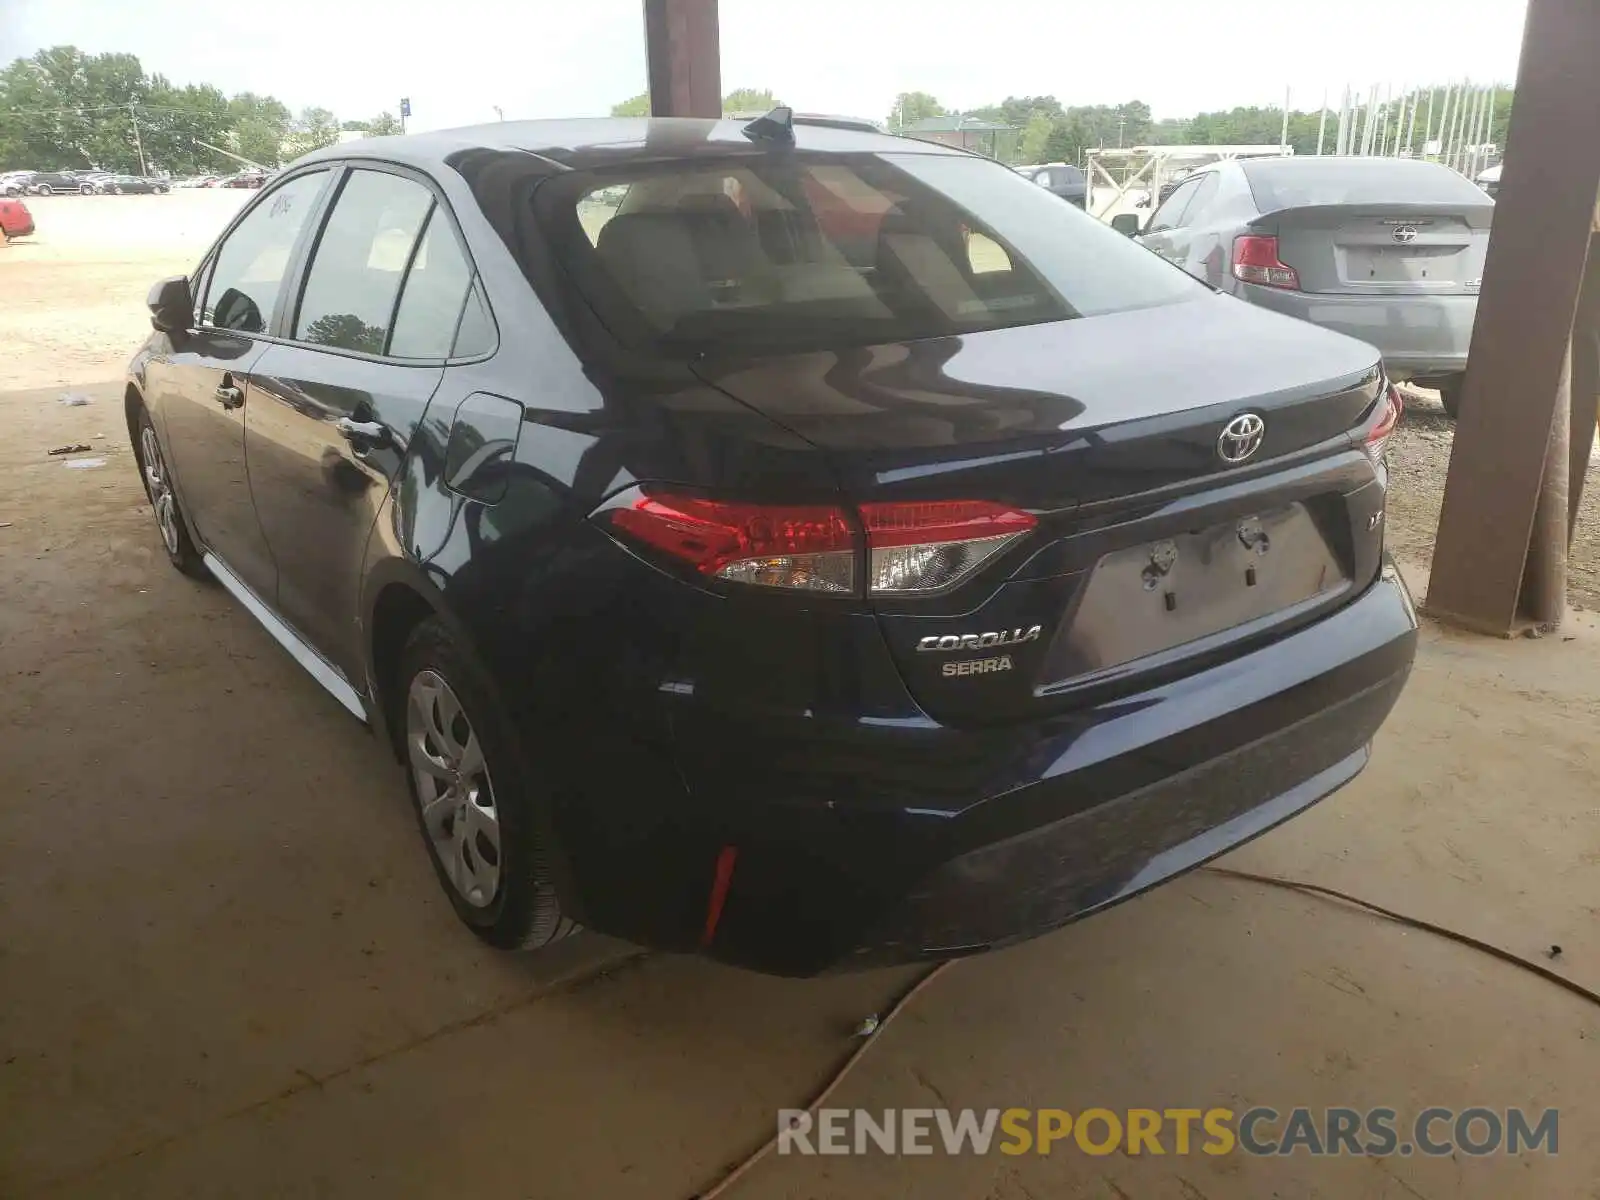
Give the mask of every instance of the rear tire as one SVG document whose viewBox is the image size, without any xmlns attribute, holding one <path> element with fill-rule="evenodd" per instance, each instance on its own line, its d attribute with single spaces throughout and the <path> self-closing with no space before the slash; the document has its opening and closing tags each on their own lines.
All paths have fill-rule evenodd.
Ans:
<svg viewBox="0 0 1600 1200">
<path fill-rule="evenodd" d="M 1442 405 L 1447 415 L 1453 420 L 1458 419 L 1459 415 L 1464 381 L 1464 376 L 1456 376 L 1449 379 L 1440 381 L 1438 389 Z"/>
<path fill-rule="evenodd" d="M 535 790 L 536 780 L 483 672 L 457 644 L 441 620 L 429 617 L 411 631 L 397 678 L 393 728 L 400 732 L 407 783 L 436 876 L 461 921 L 488 944 L 505 949 L 540 949 L 568 936 L 577 926 L 563 914 L 551 877 L 544 811 Z"/>
<path fill-rule="evenodd" d="M 134 448 L 145 490 L 151 504 L 164 550 L 173 566 L 182 573 L 196 579 L 207 580 L 210 574 L 192 539 L 174 487 L 172 476 L 148 411 L 140 407 Z"/>
</svg>

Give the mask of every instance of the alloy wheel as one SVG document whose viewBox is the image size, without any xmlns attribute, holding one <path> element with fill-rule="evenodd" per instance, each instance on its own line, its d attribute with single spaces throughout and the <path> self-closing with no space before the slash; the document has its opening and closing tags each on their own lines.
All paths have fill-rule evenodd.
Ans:
<svg viewBox="0 0 1600 1200">
<path fill-rule="evenodd" d="M 408 690 L 406 717 L 407 748 L 423 824 L 430 845 L 446 877 L 464 901 L 476 908 L 488 907 L 498 894 L 502 865 L 501 832 L 495 795 L 481 745 L 458 697 L 443 677 L 429 668 L 416 673 Z"/>
<path fill-rule="evenodd" d="M 146 481 L 151 501 L 164 542 L 170 554 L 179 554 L 179 534 L 176 504 L 158 441 L 152 427 L 147 424 L 142 431 L 140 440 L 141 456 Z"/>
</svg>

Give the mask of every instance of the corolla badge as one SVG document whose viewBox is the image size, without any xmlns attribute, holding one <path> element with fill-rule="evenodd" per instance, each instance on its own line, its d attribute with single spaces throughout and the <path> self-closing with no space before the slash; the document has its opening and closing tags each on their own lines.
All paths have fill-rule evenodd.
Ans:
<svg viewBox="0 0 1600 1200">
<path fill-rule="evenodd" d="M 1042 626 L 1034 625 L 1028 628 L 985 632 L 980 634 L 948 635 L 930 635 L 919 640 L 917 650 L 923 652 L 935 651 L 952 652 L 1015 645 L 1039 639 L 1042 634 Z"/>
<path fill-rule="evenodd" d="M 1235 417 L 1227 423 L 1219 435 L 1216 445 L 1216 451 L 1222 462 L 1232 465 L 1242 463 L 1254 455 L 1261 445 L 1264 438 L 1265 426 L 1264 419 L 1257 414 L 1248 412 Z"/>
</svg>

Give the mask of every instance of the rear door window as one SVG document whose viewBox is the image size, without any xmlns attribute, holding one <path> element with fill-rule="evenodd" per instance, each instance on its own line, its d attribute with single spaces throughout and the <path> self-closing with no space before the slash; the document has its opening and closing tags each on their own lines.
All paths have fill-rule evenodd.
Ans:
<svg viewBox="0 0 1600 1200">
<path fill-rule="evenodd" d="M 226 237 L 214 258 L 201 315 L 201 325 L 250 333 L 265 333 L 270 326 L 293 248 L 329 177 L 327 170 L 297 176 L 265 195 Z"/>
<path fill-rule="evenodd" d="M 444 213 L 435 206 L 405 278 L 387 351 L 392 357 L 420 359 L 448 358 L 471 280 L 471 269 Z"/>
<path fill-rule="evenodd" d="M 1152 233 L 1175 227 L 1181 224 L 1184 212 L 1197 190 L 1200 181 L 1197 177 L 1184 180 L 1169 194 L 1167 200 L 1162 202 L 1150 219 L 1145 232 Z"/>
<path fill-rule="evenodd" d="M 357 169 L 348 175 L 318 240 L 306 278 L 292 336 L 306 343 L 379 355 L 385 352 L 404 276 L 433 203 L 432 191 L 413 180 L 383 171 Z"/>
<path fill-rule="evenodd" d="M 1195 191 L 1191 200 L 1182 213 L 1177 224 L 1181 227 L 1192 226 L 1205 219 L 1207 207 L 1212 203 L 1220 189 L 1220 175 L 1216 172 L 1210 172 L 1204 176 L 1199 186 Z"/>
</svg>

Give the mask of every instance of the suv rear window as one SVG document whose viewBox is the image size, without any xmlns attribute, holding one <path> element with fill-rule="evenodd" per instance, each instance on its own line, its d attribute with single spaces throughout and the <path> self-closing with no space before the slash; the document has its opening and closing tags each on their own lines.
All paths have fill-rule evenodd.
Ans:
<svg viewBox="0 0 1600 1200">
<path fill-rule="evenodd" d="M 1323 161 L 1286 159 L 1240 163 L 1261 212 L 1320 205 L 1403 203 L 1444 204 L 1485 204 L 1485 194 L 1462 176 L 1439 164 L 1378 159 L 1331 159 Z"/>
<path fill-rule="evenodd" d="M 1007 168 L 973 157 L 912 154 L 822 155 L 801 152 L 743 156 L 716 163 L 674 161 L 558 176 L 534 194 L 540 218 L 581 292 L 622 340 L 678 350 L 798 350 L 929 337 L 1090 316 L 1171 303 L 1204 294 L 1204 287 L 1108 227 L 1068 206 Z"/>
</svg>

